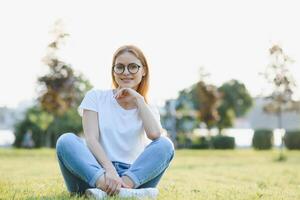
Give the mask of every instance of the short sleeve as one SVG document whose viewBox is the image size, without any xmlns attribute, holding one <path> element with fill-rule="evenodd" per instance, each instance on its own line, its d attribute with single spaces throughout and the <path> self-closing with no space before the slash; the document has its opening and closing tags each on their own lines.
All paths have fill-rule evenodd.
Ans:
<svg viewBox="0 0 300 200">
<path fill-rule="evenodd" d="M 79 106 L 79 112 L 82 117 L 83 109 L 85 109 L 93 111 L 98 112 L 98 106 L 97 99 L 97 95 L 95 90 L 91 90 L 87 92 L 84 98 Z"/>
</svg>

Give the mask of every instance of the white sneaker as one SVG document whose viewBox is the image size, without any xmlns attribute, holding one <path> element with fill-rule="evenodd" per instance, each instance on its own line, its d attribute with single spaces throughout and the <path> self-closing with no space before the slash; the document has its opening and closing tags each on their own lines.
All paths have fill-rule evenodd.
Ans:
<svg viewBox="0 0 300 200">
<path fill-rule="evenodd" d="M 123 198 L 129 198 L 133 197 L 139 199 L 139 200 L 146 199 L 156 199 L 158 195 L 158 189 L 156 188 L 151 188 L 133 189 L 121 188 L 119 194 L 116 196 Z M 91 197 L 97 200 L 101 200 L 107 197 L 108 196 L 105 192 L 100 189 L 96 188 L 90 188 L 85 191 L 85 194 L 89 197 Z"/>
</svg>

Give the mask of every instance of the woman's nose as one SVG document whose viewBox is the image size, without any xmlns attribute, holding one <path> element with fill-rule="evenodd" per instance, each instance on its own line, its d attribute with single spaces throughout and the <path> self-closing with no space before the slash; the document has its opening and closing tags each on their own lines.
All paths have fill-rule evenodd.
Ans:
<svg viewBox="0 0 300 200">
<path fill-rule="evenodd" d="M 126 75 L 131 73 L 129 71 L 128 68 L 129 67 L 125 67 L 125 69 L 123 73 L 124 74 Z"/>
</svg>

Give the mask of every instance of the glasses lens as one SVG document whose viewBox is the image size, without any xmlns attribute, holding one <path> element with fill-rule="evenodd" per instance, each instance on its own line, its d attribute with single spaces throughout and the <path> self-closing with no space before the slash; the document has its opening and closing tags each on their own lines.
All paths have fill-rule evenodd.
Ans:
<svg viewBox="0 0 300 200">
<path fill-rule="evenodd" d="M 118 74 L 120 74 L 124 72 L 125 66 L 122 64 L 116 64 L 113 69 L 114 69 L 114 72 Z"/>
<path fill-rule="evenodd" d="M 138 65 L 134 63 L 130 63 L 128 66 L 128 68 L 129 72 L 135 74 L 133 73 L 137 73 L 139 69 L 139 65 Z"/>
</svg>

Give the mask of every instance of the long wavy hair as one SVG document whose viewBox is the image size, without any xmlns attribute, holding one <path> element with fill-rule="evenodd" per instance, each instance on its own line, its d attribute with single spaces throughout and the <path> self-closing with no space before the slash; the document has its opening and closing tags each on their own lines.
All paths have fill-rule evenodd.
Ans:
<svg viewBox="0 0 300 200">
<path fill-rule="evenodd" d="M 137 89 L 137 92 L 143 96 L 146 102 L 147 102 L 147 95 L 149 88 L 149 70 L 147 61 L 142 51 L 137 47 L 133 45 L 124 45 L 117 49 L 113 57 L 111 71 L 112 78 L 112 82 L 113 88 L 118 88 L 119 85 L 118 84 L 115 79 L 114 75 L 113 66 L 115 65 L 116 59 L 117 57 L 123 53 L 128 52 L 132 54 L 138 58 L 142 64 L 145 71 L 145 75 L 143 76 L 141 81 Z"/>
</svg>

